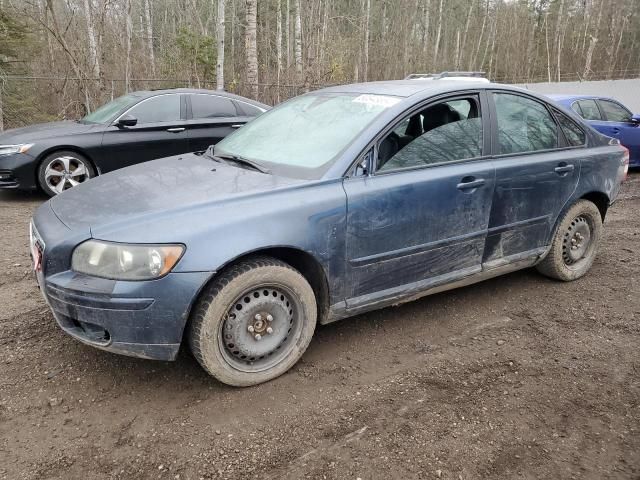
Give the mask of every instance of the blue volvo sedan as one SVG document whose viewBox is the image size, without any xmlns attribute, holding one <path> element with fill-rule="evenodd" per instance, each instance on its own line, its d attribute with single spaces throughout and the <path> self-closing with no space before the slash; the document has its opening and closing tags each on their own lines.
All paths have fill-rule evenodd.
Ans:
<svg viewBox="0 0 640 480">
<path fill-rule="evenodd" d="M 31 224 L 31 248 L 38 284 L 61 329 L 84 343 L 112 352 L 152 359 L 174 360 L 181 345 L 188 344 L 201 366 L 219 381 L 236 386 L 249 386 L 273 379 L 293 366 L 308 347 L 317 324 L 322 324 L 532 266 L 547 276 L 567 282 L 582 277 L 594 262 L 607 210 L 617 195 L 628 166 L 628 150 L 586 125 L 579 117 L 530 92 L 503 85 L 441 80 L 429 82 L 393 81 L 337 86 L 299 96 L 269 111 L 202 154 L 184 154 L 122 169 L 96 178 L 57 196 L 37 209 Z"/>
</svg>

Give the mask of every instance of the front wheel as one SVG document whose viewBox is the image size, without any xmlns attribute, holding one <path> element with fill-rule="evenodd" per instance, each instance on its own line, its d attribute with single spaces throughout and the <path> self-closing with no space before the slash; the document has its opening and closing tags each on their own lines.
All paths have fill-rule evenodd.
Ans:
<svg viewBox="0 0 640 480">
<path fill-rule="evenodd" d="M 44 158 L 38 170 L 38 182 L 43 191 L 50 196 L 54 196 L 87 180 L 95 176 L 95 172 L 90 162 L 84 156 L 72 151 L 59 151 L 51 154 Z"/>
<path fill-rule="evenodd" d="M 539 272 L 549 277 L 564 281 L 576 280 L 586 274 L 594 262 L 603 232 L 602 219 L 600 212 L 594 203 L 586 200 L 579 200 L 565 213 L 556 230 L 549 253 L 536 267 Z"/>
<path fill-rule="evenodd" d="M 249 386 L 268 381 L 281 375 L 291 368 L 303 354 L 310 342 L 316 326 L 317 310 L 315 295 L 307 280 L 296 270 L 287 264 L 271 257 L 257 257 L 237 264 L 224 272 L 203 292 L 194 310 L 188 332 L 190 346 L 195 358 L 206 371 L 223 383 L 234 386 Z"/>
</svg>

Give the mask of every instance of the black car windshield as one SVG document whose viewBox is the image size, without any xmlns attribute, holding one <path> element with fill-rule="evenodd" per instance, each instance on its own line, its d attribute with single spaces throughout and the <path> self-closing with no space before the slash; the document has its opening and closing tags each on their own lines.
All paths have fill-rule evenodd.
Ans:
<svg viewBox="0 0 640 480">
<path fill-rule="evenodd" d="M 268 168 L 277 174 L 300 178 L 319 179 L 332 163 L 371 122 L 386 109 L 400 101 L 397 97 L 365 94 L 331 93 L 313 93 L 294 98 L 263 114 L 220 142 L 215 147 L 215 154 L 234 156 L 249 159 Z"/>
<path fill-rule="evenodd" d="M 140 100 L 140 95 L 128 94 L 115 99 L 108 103 L 100 107 L 93 112 L 83 117 L 80 121 L 84 123 L 94 123 L 105 124 L 114 119 L 117 114 L 128 107 L 131 106 Z"/>
</svg>

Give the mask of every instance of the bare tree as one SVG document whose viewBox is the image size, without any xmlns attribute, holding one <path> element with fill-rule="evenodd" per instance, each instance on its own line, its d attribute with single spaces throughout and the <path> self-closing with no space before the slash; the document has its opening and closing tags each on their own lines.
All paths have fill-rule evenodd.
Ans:
<svg viewBox="0 0 640 480">
<path fill-rule="evenodd" d="M 149 61 L 151 69 L 151 75 L 155 78 L 156 73 L 155 70 L 155 57 L 153 43 L 153 32 L 152 15 L 150 5 L 150 0 L 144 0 L 144 11 L 146 28 L 147 52 L 149 56 Z"/>
<path fill-rule="evenodd" d="M 430 10 L 431 0 L 424 0 L 423 9 L 423 15 L 424 19 L 422 40 L 423 50 L 423 55 L 427 56 L 426 55 L 428 47 L 429 38 L 430 16 Z"/>
<path fill-rule="evenodd" d="M 245 31 L 246 59 L 246 74 L 252 97 L 257 98 L 259 93 L 258 76 L 257 36 L 257 0 L 246 0 L 246 27 Z"/>
<path fill-rule="evenodd" d="M 133 27 L 131 15 L 131 8 L 132 10 L 131 0 L 125 0 L 125 49 L 126 53 L 125 64 L 125 91 L 129 92 L 131 88 L 131 61 L 132 39 Z"/>
<path fill-rule="evenodd" d="M 276 19 L 276 55 L 277 59 L 276 74 L 276 83 L 279 88 L 280 82 L 280 77 L 282 69 L 283 52 L 282 43 L 282 0 L 277 0 Z M 279 90 L 278 88 L 277 97 L 279 102 Z"/>
<path fill-rule="evenodd" d="M 295 45 L 294 52 L 296 68 L 297 81 L 301 83 L 303 79 L 302 44 L 302 36 L 301 15 L 301 11 L 300 0 L 294 0 L 295 16 Z"/>
<path fill-rule="evenodd" d="M 91 7 L 91 3 L 90 0 L 84 0 L 84 10 L 87 26 L 87 33 L 89 49 L 89 61 L 91 66 L 93 77 L 97 79 L 100 78 L 100 67 L 97 42 L 94 25 L 94 19 Z"/>
<path fill-rule="evenodd" d="M 556 26 L 555 46 L 555 50 L 557 59 L 556 69 L 557 81 L 560 81 L 561 77 L 561 65 L 562 45 L 564 37 L 563 19 L 564 7 L 565 0 L 560 0 Z"/>
<path fill-rule="evenodd" d="M 291 65 L 291 40 L 290 10 L 290 0 L 286 0 L 285 23 L 285 29 L 286 35 L 285 33 L 286 55 L 286 65 L 288 69 Z"/>
<path fill-rule="evenodd" d="M 433 65 L 437 64 L 438 55 L 440 44 L 441 37 L 442 27 L 443 6 L 444 0 L 440 0 L 438 17 L 437 26 L 437 31 L 436 38 L 434 46 L 433 61 Z"/>
<path fill-rule="evenodd" d="M 216 88 L 219 90 L 224 90 L 224 66 L 225 44 L 225 0 L 218 0 L 217 23 L 217 52 L 216 75 Z"/>
<path fill-rule="evenodd" d="M 365 4 L 364 27 L 364 48 L 363 57 L 364 55 L 363 64 L 363 80 L 366 82 L 368 79 L 369 55 L 369 44 L 370 30 L 369 26 L 370 20 L 371 0 L 363 0 Z"/>
</svg>

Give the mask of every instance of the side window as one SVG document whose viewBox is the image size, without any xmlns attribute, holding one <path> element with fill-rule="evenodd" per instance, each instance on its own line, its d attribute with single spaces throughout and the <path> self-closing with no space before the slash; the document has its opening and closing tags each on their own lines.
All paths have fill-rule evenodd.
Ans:
<svg viewBox="0 0 640 480">
<path fill-rule="evenodd" d="M 144 124 L 166 122 L 176 121 L 181 119 L 180 99 L 179 95 L 172 94 L 170 95 L 161 95 L 147 99 L 132 108 L 128 113 L 138 119 L 138 124 Z"/>
<path fill-rule="evenodd" d="M 631 121 L 632 114 L 627 110 L 621 106 L 614 102 L 605 100 L 599 100 L 600 105 L 607 120 L 615 122 L 627 122 Z"/>
<path fill-rule="evenodd" d="M 567 141 L 570 146 L 583 146 L 586 142 L 586 135 L 582 128 L 577 125 L 574 121 L 560 111 L 554 110 L 555 115 Z"/>
<path fill-rule="evenodd" d="M 601 117 L 600 111 L 595 101 L 591 99 L 587 99 L 583 100 L 579 100 L 577 103 L 580 108 L 582 117 L 587 120 L 602 120 L 602 115 Z"/>
<path fill-rule="evenodd" d="M 475 158 L 482 156 L 482 122 L 479 106 L 479 100 L 476 96 L 434 104 L 405 120 L 381 142 L 378 151 L 377 171 L 387 171 L 412 167 L 416 167 Z M 404 132 L 401 136 L 398 131 Z"/>
<path fill-rule="evenodd" d="M 502 93 L 493 93 L 496 108 L 497 118 L 499 154 L 509 154 L 552 149 L 558 147 L 558 135 L 556 123 L 544 105 L 537 101 L 518 95 Z"/>
<path fill-rule="evenodd" d="M 213 95 L 199 94 L 191 95 L 191 103 L 193 119 L 203 119 L 225 117 L 234 117 L 238 115 L 234 104 L 230 99 Z"/>
<path fill-rule="evenodd" d="M 243 112 L 246 116 L 250 116 L 254 117 L 259 115 L 264 112 L 259 108 L 249 104 L 242 102 L 238 102 L 237 104 L 238 106 Z"/>
</svg>

